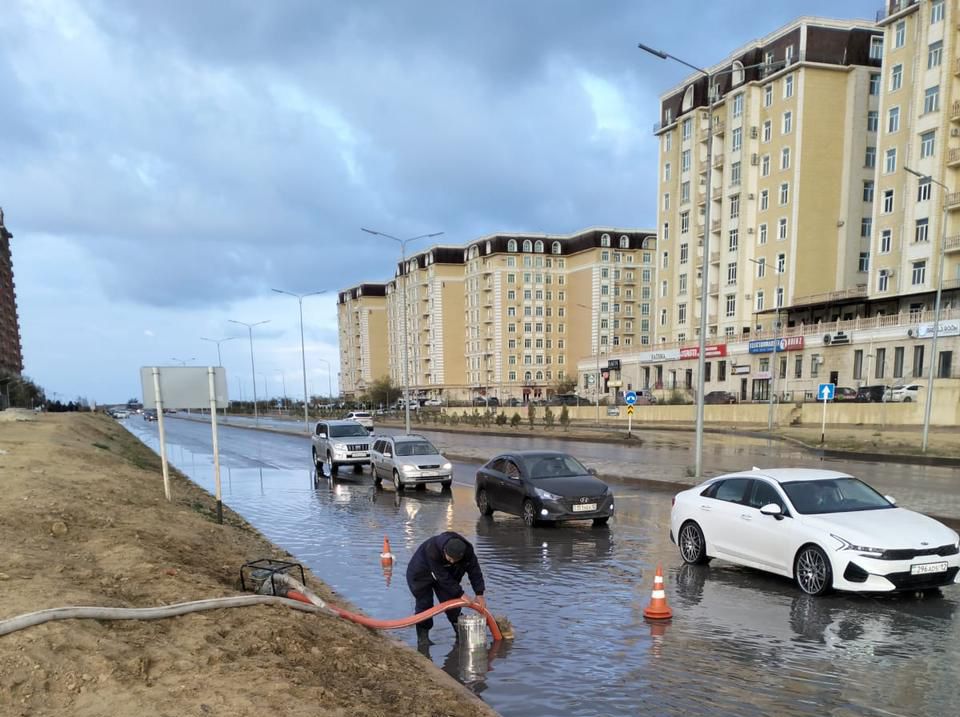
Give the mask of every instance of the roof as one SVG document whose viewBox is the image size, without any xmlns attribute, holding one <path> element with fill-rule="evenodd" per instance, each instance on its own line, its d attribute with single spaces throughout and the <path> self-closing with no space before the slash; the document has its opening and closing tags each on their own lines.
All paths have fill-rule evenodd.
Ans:
<svg viewBox="0 0 960 717">
<path fill-rule="evenodd" d="M 789 482 L 798 481 L 830 480 L 840 478 L 851 478 L 850 474 L 838 471 L 804 468 L 781 468 L 763 469 L 754 467 L 749 471 L 737 472 L 716 476 L 713 480 L 724 478 L 743 477 L 749 474 L 762 476 L 781 484 Z"/>
</svg>

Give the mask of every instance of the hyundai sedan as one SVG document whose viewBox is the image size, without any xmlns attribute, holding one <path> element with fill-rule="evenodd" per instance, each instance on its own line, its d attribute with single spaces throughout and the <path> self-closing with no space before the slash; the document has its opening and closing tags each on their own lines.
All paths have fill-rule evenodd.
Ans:
<svg viewBox="0 0 960 717">
<path fill-rule="evenodd" d="M 705 563 L 714 557 L 793 578 L 803 592 L 816 596 L 835 590 L 875 593 L 930 590 L 956 583 L 960 569 L 960 537 L 955 531 L 924 515 L 895 506 L 895 502 L 853 476 L 833 471 L 809 469 L 754 469 L 747 472 L 722 475 L 674 496 L 669 537 L 678 545 L 682 559 L 689 564 Z"/>
<path fill-rule="evenodd" d="M 542 522 L 553 522 L 581 519 L 591 519 L 594 525 L 604 525 L 614 512 L 614 497 L 607 485 L 596 477 L 593 470 L 587 468 L 569 454 L 550 451 L 520 451 L 498 456 L 490 461 L 479 470 L 476 477 L 475 500 L 482 515 L 490 517 L 496 510 L 521 516 L 525 524 L 532 527 Z"/>
</svg>

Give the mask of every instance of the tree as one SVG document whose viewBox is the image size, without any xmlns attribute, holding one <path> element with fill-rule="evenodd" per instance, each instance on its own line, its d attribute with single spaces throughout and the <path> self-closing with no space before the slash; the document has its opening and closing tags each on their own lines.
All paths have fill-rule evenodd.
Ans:
<svg viewBox="0 0 960 717">
<path fill-rule="evenodd" d="M 570 422 L 569 412 L 567 407 L 565 404 L 562 408 L 559 420 L 562 427 L 564 431 L 568 430 Z"/>
<path fill-rule="evenodd" d="M 504 426 L 507 422 L 507 418 L 505 414 L 501 412 L 497 414 L 496 419 L 496 424 L 499 426 Z"/>
<path fill-rule="evenodd" d="M 390 405 L 391 401 L 398 397 L 400 390 L 393 385 L 390 377 L 387 375 L 373 381 L 363 399 L 364 402 L 373 406 L 384 405 Z"/>
<path fill-rule="evenodd" d="M 43 389 L 27 377 L 9 372 L 0 372 L 0 409 L 10 407 L 32 408 L 39 405 L 43 405 L 46 401 Z"/>
<path fill-rule="evenodd" d="M 530 430 L 532 431 L 534 427 L 535 423 L 536 413 L 535 408 L 532 401 L 528 402 L 527 413 L 527 418 L 529 425 Z"/>
<path fill-rule="evenodd" d="M 569 378 L 558 379 L 555 385 L 555 389 L 556 395 L 564 395 L 574 393 L 577 387 L 577 381 L 575 377 L 567 377 Z"/>
<path fill-rule="evenodd" d="M 549 430 L 553 428 L 555 424 L 555 417 L 553 412 L 551 408 L 547 406 L 544 413 L 544 424 L 546 429 Z"/>
<path fill-rule="evenodd" d="M 512 428 L 516 429 L 522 421 L 520 414 L 516 411 L 510 419 L 510 424 Z"/>
</svg>

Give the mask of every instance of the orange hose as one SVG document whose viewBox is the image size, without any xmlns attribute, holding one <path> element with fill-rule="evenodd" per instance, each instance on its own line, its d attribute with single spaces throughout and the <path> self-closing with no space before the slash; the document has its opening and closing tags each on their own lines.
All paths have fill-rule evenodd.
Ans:
<svg viewBox="0 0 960 717">
<path fill-rule="evenodd" d="M 485 617 L 487 625 L 495 642 L 502 640 L 502 634 L 492 614 L 485 608 L 478 607 L 463 597 L 444 602 L 429 609 L 409 617 L 391 620 L 381 620 L 350 612 L 333 605 L 327 604 L 328 608 L 334 611 L 338 616 L 372 629 L 395 629 L 409 627 L 435 616 L 450 609 L 461 607 L 469 607 L 480 613 Z M 311 600 L 301 592 L 293 590 L 287 590 L 286 597 L 306 603 L 312 604 Z"/>
</svg>

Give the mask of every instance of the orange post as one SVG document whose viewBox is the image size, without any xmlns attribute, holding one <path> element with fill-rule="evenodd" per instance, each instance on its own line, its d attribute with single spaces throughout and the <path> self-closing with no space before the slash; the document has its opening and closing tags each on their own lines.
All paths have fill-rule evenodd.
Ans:
<svg viewBox="0 0 960 717">
<path fill-rule="evenodd" d="M 654 580 L 654 584 L 650 602 L 643 612 L 645 618 L 649 619 L 660 620 L 670 619 L 672 616 L 672 609 L 668 606 L 664 589 L 664 584 L 661 565 L 658 564 Z"/>
</svg>

